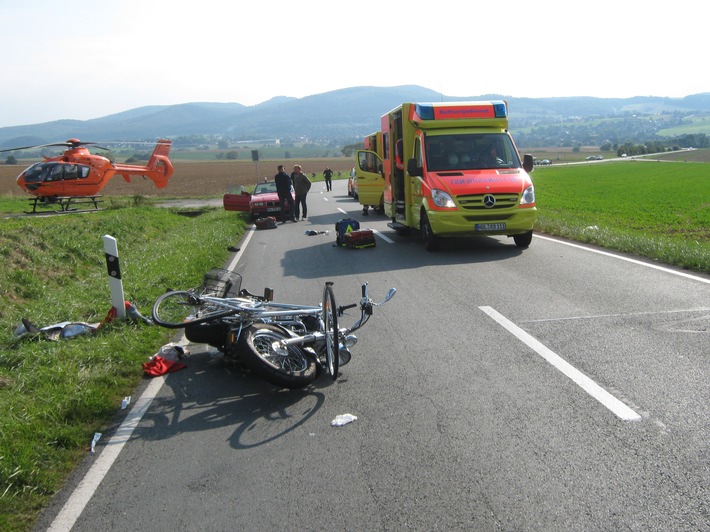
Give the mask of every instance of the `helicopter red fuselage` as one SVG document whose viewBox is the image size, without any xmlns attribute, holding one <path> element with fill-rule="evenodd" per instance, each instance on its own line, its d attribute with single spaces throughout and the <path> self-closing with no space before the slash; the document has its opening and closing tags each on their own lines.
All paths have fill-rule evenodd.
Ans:
<svg viewBox="0 0 710 532">
<path fill-rule="evenodd" d="M 115 164 L 105 157 L 93 154 L 84 146 L 71 147 L 58 157 L 47 158 L 42 162 L 35 163 L 22 172 L 17 179 L 17 184 L 28 193 L 41 198 L 62 197 L 85 197 L 98 195 L 111 178 L 119 174 L 129 183 L 132 175 L 141 175 L 152 180 L 158 188 L 165 188 L 174 170 L 169 158 L 170 140 L 159 140 L 146 166 L 120 164 Z M 77 143 L 76 139 L 71 139 Z"/>
</svg>

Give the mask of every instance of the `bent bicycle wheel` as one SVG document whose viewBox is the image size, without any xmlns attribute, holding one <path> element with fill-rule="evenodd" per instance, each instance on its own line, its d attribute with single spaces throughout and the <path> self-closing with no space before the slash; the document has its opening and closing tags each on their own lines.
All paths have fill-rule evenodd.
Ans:
<svg viewBox="0 0 710 532">
<path fill-rule="evenodd" d="M 156 301 L 152 309 L 153 322 L 167 328 L 182 328 L 189 324 L 197 324 L 231 315 L 234 311 L 226 309 L 207 303 L 189 291 L 171 291 L 161 295 Z"/>
<path fill-rule="evenodd" d="M 300 347 L 295 345 L 284 347 L 280 345 L 280 340 L 290 338 L 289 334 L 282 328 L 272 324 L 262 323 L 256 323 L 245 328 L 240 335 L 238 343 L 240 359 L 259 376 L 273 384 L 289 388 L 301 388 L 311 383 L 316 378 L 316 360 Z"/>
<path fill-rule="evenodd" d="M 334 381 L 337 379 L 339 367 L 339 332 L 337 318 L 337 309 L 333 290 L 331 282 L 326 282 L 323 294 L 322 319 L 325 330 L 326 360 L 327 371 Z"/>
</svg>

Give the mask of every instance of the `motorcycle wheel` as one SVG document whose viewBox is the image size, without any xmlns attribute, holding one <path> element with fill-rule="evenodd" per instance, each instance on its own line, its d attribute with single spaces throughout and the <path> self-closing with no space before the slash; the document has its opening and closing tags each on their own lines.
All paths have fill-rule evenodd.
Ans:
<svg viewBox="0 0 710 532">
<path fill-rule="evenodd" d="M 323 294 L 322 315 L 322 319 L 325 331 L 326 357 L 326 365 L 328 373 L 334 381 L 337 379 L 339 367 L 339 332 L 337 318 L 337 309 L 333 290 L 332 283 L 326 283 Z"/>
<path fill-rule="evenodd" d="M 295 345 L 284 348 L 278 345 L 278 341 L 291 337 L 284 329 L 272 324 L 256 323 L 245 328 L 239 337 L 238 344 L 241 360 L 259 376 L 270 383 L 288 388 L 302 388 L 311 383 L 316 377 L 316 360 L 300 347 Z"/>
</svg>

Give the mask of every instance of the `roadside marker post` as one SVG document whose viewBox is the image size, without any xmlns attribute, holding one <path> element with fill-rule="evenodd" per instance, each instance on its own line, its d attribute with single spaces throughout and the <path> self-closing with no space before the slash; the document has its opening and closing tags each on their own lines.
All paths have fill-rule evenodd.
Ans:
<svg viewBox="0 0 710 532">
<path fill-rule="evenodd" d="M 110 288 L 112 305 L 116 310 L 116 317 L 126 320 L 126 312 L 125 303 L 119 259 L 118 255 L 117 242 L 115 238 L 109 235 L 104 235 L 103 240 Z"/>
</svg>

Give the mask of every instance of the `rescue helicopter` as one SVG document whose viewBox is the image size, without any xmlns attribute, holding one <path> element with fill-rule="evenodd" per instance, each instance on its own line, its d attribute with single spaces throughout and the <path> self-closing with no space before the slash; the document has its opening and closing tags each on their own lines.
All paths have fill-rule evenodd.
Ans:
<svg viewBox="0 0 710 532">
<path fill-rule="evenodd" d="M 107 157 L 89 152 L 88 146 L 108 150 L 94 142 L 85 142 L 73 138 L 62 142 L 0 150 L 2 152 L 61 146 L 67 148 L 62 155 L 54 157 L 44 157 L 44 161 L 32 164 L 17 177 L 17 184 L 34 197 L 30 199 L 33 211 L 26 213 L 35 215 L 37 207 L 52 208 L 57 212 L 77 212 L 77 207 L 83 205 L 93 205 L 93 210 L 99 210 L 100 192 L 112 177 L 120 174 L 126 182 L 131 183 L 131 176 L 139 175 L 152 180 L 157 188 L 166 187 L 174 169 L 169 157 L 171 141 L 166 139 L 158 140 L 150 158 L 145 166 L 113 163 Z"/>
</svg>

